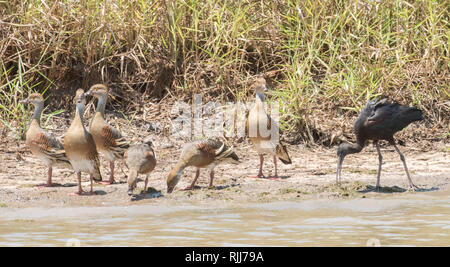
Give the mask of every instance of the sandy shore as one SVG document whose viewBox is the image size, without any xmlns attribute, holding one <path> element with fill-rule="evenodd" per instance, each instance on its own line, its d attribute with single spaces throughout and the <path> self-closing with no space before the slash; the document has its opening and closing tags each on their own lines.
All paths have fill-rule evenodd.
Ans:
<svg viewBox="0 0 450 267">
<path fill-rule="evenodd" d="M 235 149 L 242 162 L 238 165 L 219 165 L 216 169 L 216 177 L 213 189 L 208 188 L 209 176 L 206 170 L 202 170 L 195 190 L 187 191 L 179 190 L 190 184 L 195 174 L 195 168 L 190 167 L 185 170 L 183 177 L 172 194 L 166 194 L 166 179 L 167 175 L 176 162 L 181 149 L 182 142 L 168 144 L 155 139 L 155 146 L 157 153 L 157 168 L 150 174 L 149 191 L 145 198 L 127 196 L 126 167 L 120 162 L 116 168 L 116 178 L 120 183 L 106 186 L 98 184 L 94 184 L 95 196 L 73 196 L 69 195 L 77 190 L 75 173 L 71 170 L 54 167 L 53 182 L 57 185 L 48 189 L 36 186 L 46 181 L 47 169 L 37 158 L 32 155 L 23 142 L 5 142 L 0 147 L 0 207 L 40 207 L 136 205 L 152 203 L 156 205 L 199 204 L 219 205 L 246 202 L 263 202 L 287 200 L 353 198 L 370 197 L 379 194 L 415 194 L 407 190 L 407 179 L 399 157 L 392 147 L 387 146 L 382 149 L 383 157 L 383 166 L 381 180 L 382 192 L 373 192 L 378 164 L 376 151 L 373 146 L 368 146 L 361 153 L 348 156 L 344 162 L 343 175 L 343 183 L 341 187 L 335 186 L 336 148 L 328 149 L 320 148 L 312 149 L 299 145 L 289 145 L 288 149 L 293 163 L 289 165 L 278 164 L 281 180 L 247 178 L 257 173 L 259 159 L 251 144 L 245 141 L 235 145 Z M 424 152 L 410 144 L 406 147 L 400 147 L 405 156 L 414 183 L 420 187 L 422 192 L 444 191 L 450 188 L 450 152 L 439 151 L 439 144 L 436 149 Z M 273 161 L 267 156 L 264 167 L 266 177 L 273 173 Z M 103 177 L 107 179 L 109 171 L 107 162 L 101 159 Z M 83 174 L 83 188 L 89 189 L 88 175 Z M 143 182 L 139 182 L 137 192 L 143 188 Z"/>
</svg>

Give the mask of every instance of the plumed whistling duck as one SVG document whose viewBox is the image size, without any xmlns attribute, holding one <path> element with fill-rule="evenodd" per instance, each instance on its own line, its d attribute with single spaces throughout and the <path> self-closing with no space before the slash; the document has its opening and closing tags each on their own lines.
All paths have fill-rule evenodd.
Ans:
<svg viewBox="0 0 450 267">
<path fill-rule="evenodd" d="M 54 164 L 63 166 L 68 168 L 72 168 L 64 150 L 64 147 L 61 142 L 41 128 L 40 123 L 40 119 L 44 104 L 44 99 L 41 94 L 35 93 L 31 94 L 25 99 L 19 102 L 25 104 L 32 104 L 35 108 L 31 123 L 26 134 L 26 144 L 33 154 L 34 155 L 43 161 L 48 168 L 48 174 L 47 183 L 42 186 L 46 187 L 50 187 L 53 185 L 52 180 L 52 167 Z"/>
<path fill-rule="evenodd" d="M 216 139 L 208 139 L 204 140 L 200 140 L 188 143 L 183 148 L 178 162 L 169 174 L 167 181 L 167 192 L 171 193 L 181 177 L 184 169 L 189 166 L 193 166 L 197 167 L 196 175 L 191 185 L 184 190 L 194 189 L 195 184 L 200 174 L 200 168 L 208 168 L 210 171 L 210 182 L 209 186 L 213 187 L 214 169 L 216 165 L 222 162 L 228 162 L 236 164 L 240 162 L 238 157 L 234 152 L 232 148 L 227 146 L 224 142 Z"/>
<path fill-rule="evenodd" d="M 114 161 L 123 158 L 124 153 L 129 146 L 129 144 L 117 129 L 108 124 L 105 119 L 105 109 L 108 96 L 108 88 L 102 84 L 94 84 L 86 94 L 96 97 L 98 101 L 95 114 L 90 123 L 89 130 L 94 139 L 98 152 L 105 156 L 109 162 L 110 168 L 110 174 L 109 181 L 100 183 L 107 184 L 111 184 L 115 183 L 114 176 Z"/>
<path fill-rule="evenodd" d="M 148 177 L 151 171 L 155 168 L 156 164 L 156 160 L 154 152 L 152 146 L 152 142 L 148 139 L 141 144 L 132 145 L 124 154 L 124 158 L 129 169 L 128 181 L 128 195 L 132 195 L 137 183 L 137 178 L 138 174 L 146 174 L 144 189 L 142 195 L 146 195 L 148 181 Z"/>
<path fill-rule="evenodd" d="M 73 168 L 77 174 L 78 182 L 78 191 L 75 195 L 81 195 L 84 193 L 81 185 L 81 172 L 86 172 L 90 174 L 90 180 L 91 184 L 90 189 L 90 194 L 93 194 L 93 179 L 96 181 L 101 181 L 102 177 L 100 171 L 98 154 L 94 140 L 91 134 L 87 130 L 84 125 L 83 120 L 84 109 L 86 101 L 86 97 L 83 89 L 77 89 L 75 99 L 76 105 L 76 112 L 75 117 L 65 135 L 64 142 L 64 147 L 68 158 Z"/>
<path fill-rule="evenodd" d="M 251 88 L 255 91 L 256 95 L 254 107 L 249 112 L 246 127 L 249 138 L 254 145 L 260 158 L 260 165 L 258 175 L 250 177 L 257 178 L 264 177 L 263 170 L 264 154 L 272 155 L 274 160 L 275 172 L 274 176 L 268 179 L 279 179 L 277 171 L 277 157 L 285 164 L 290 164 L 292 163 L 284 144 L 277 140 L 273 141 L 271 137 L 266 134 L 262 134 L 262 130 L 261 127 L 266 126 L 266 131 L 271 130 L 279 131 L 278 125 L 276 123 L 271 117 L 267 115 L 264 108 L 265 92 L 267 91 L 265 78 L 257 78 Z"/>
</svg>

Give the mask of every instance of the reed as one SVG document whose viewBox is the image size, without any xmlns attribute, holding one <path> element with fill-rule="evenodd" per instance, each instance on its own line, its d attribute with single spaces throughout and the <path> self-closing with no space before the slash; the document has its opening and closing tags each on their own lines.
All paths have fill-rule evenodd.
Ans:
<svg viewBox="0 0 450 267">
<path fill-rule="evenodd" d="M 114 87 L 121 105 L 133 105 L 137 93 L 160 99 L 168 94 L 188 98 L 194 93 L 229 101 L 244 100 L 250 96 L 247 88 L 255 75 L 264 75 L 273 91 L 272 100 L 280 101 L 281 128 L 298 134 L 302 141 L 333 144 L 333 133 L 343 120 L 352 121 L 368 98 L 389 97 L 404 104 L 413 104 L 424 110 L 428 122 L 447 134 L 450 114 L 449 9 L 447 0 L 373 0 L 267 1 L 245 0 L 241 1 L 185 0 L 88 0 L 84 1 L 26 0 L 22 1 L 0 1 L 0 118 L 3 124 L 12 129 L 23 127 L 26 110 L 16 102 L 31 92 L 37 91 L 49 96 L 57 91 L 67 108 L 75 90 L 80 87 L 87 88 L 96 82 L 105 82 Z M 51 110 L 61 108 L 61 104 L 51 103 Z"/>
</svg>

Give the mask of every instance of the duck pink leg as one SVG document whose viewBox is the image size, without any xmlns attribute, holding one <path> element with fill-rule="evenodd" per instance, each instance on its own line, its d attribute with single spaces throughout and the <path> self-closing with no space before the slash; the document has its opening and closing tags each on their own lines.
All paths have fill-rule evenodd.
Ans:
<svg viewBox="0 0 450 267">
<path fill-rule="evenodd" d="M 114 175 L 114 161 L 110 161 L 110 176 L 109 181 L 100 181 L 99 183 L 104 185 L 108 185 L 115 184 Z"/>
<path fill-rule="evenodd" d="M 277 173 L 277 158 L 278 157 L 274 156 L 274 162 L 275 172 L 274 176 L 273 176 L 268 179 L 275 180 L 280 180 L 280 178 Z"/>
<path fill-rule="evenodd" d="M 146 175 L 144 187 L 144 189 L 141 194 L 142 198 L 143 197 L 146 195 L 147 191 L 148 177 L 148 175 Z"/>
<path fill-rule="evenodd" d="M 254 176 L 256 175 L 247 176 L 250 178 L 260 178 L 264 177 L 263 172 L 262 168 L 263 169 L 264 156 L 261 154 L 259 155 L 260 159 L 260 166 L 259 170 L 258 175 Z"/>
<path fill-rule="evenodd" d="M 53 183 L 52 185 L 52 166 L 50 166 L 48 170 L 48 179 L 46 184 L 42 184 L 38 185 L 39 188 L 52 187 Z"/>
<path fill-rule="evenodd" d="M 51 187 L 52 185 L 52 167 L 50 166 L 48 170 L 48 180 L 46 185 L 47 187 Z"/>
<path fill-rule="evenodd" d="M 213 169 L 210 173 L 210 181 L 209 188 L 213 188 L 214 173 L 214 171 Z"/>
<path fill-rule="evenodd" d="M 79 172 L 77 173 L 78 185 L 78 192 L 73 193 L 69 194 L 72 195 L 79 196 L 83 194 L 85 192 L 82 190 L 81 181 L 81 172 Z"/>
<path fill-rule="evenodd" d="M 94 194 L 93 187 L 93 176 L 91 173 L 90 178 L 90 195 L 93 195 Z"/>
<path fill-rule="evenodd" d="M 200 171 L 201 170 L 197 169 L 195 178 L 194 179 L 191 185 L 185 188 L 184 190 L 193 190 L 196 182 L 199 176 L 200 172 Z"/>
<path fill-rule="evenodd" d="M 110 184 L 114 184 L 115 183 L 114 176 L 114 161 L 111 161 L 110 164 L 110 168 L 111 172 L 109 182 Z"/>
</svg>

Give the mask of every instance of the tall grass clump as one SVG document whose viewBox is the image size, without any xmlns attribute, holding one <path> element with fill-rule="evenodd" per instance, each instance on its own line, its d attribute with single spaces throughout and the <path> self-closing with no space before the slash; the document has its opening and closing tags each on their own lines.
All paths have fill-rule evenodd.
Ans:
<svg viewBox="0 0 450 267">
<path fill-rule="evenodd" d="M 108 83 L 116 95 L 115 100 L 126 112 L 135 108 L 137 98 L 142 95 L 159 99 L 169 96 L 189 100 L 193 93 L 202 93 L 207 98 L 226 101 L 245 100 L 253 94 L 247 89 L 254 76 L 264 76 L 273 92 L 271 98 L 280 102 L 281 126 L 300 140 L 330 145 L 351 129 L 351 122 L 368 99 L 376 97 L 388 97 L 401 103 L 415 105 L 424 110 L 428 124 L 448 139 L 450 107 L 449 70 L 449 37 L 450 33 L 448 0 L 373 0 L 267 1 L 245 0 L 241 1 L 185 0 L 90 0 L 84 1 L 27 0 L 0 2 L 0 118 L 5 125 L 22 124 L 24 109 L 16 101 L 33 90 L 52 96 L 48 101 L 52 109 L 68 107 L 74 91 L 79 87 L 86 88 L 97 82 Z"/>
</svg>

